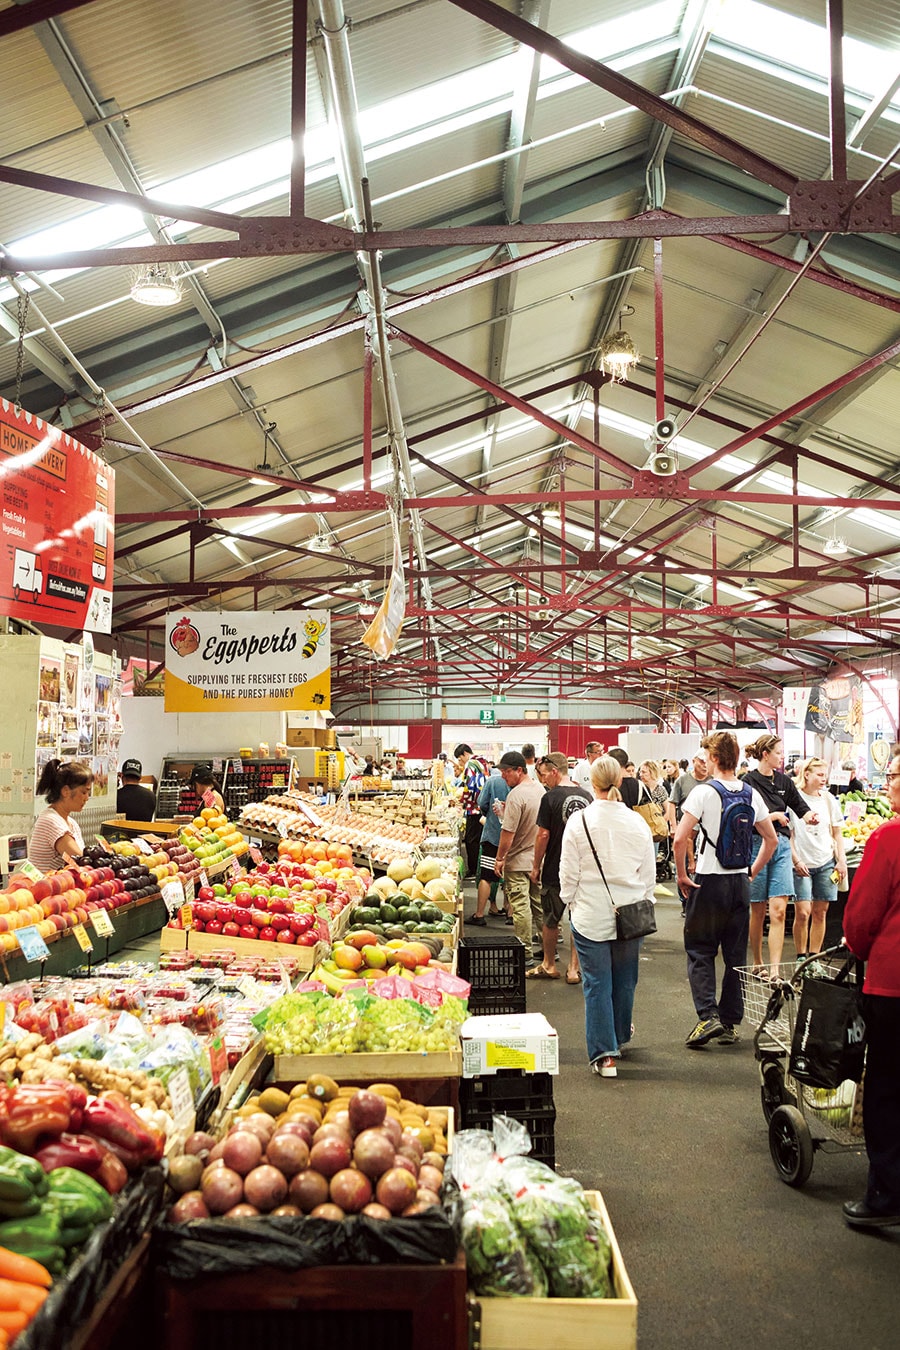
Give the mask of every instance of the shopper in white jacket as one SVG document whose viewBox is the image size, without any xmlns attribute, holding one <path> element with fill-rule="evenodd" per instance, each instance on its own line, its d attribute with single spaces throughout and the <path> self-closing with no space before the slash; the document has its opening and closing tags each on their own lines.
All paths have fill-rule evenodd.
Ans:
<svg viewBox="0 0 900 1350">
<path fill-rule="evenodd" d="M 652 897 L 656 880 L 655 853 L 651 832 L 645 821 L 622 803 L 618 790 L 621 768 L 614 758 L 604 755 L 592 761 L 590 775 L 595 801 L 570 818 L 563 835 L 560 868 L 560 899 L 569 906 L 572 934 L 581 967 L 584 992 L 587 1051 L 592 1071 L 602 1077 L 616 1077 L 616 1062 L 631 1037 L 634 994 L 638 978 L 640 939 L 620 940 L 616 937 L 615 907 Z M 603 866 L 602 876 L 590 844 Z"/>
</svg>

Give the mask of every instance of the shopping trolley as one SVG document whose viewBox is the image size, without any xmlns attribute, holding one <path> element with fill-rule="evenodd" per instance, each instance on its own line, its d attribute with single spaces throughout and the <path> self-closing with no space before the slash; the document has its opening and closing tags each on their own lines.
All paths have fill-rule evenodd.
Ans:
<svg viewBox="0 0 900 1350">
<path fill-rule="evenodd" d="M 758 967 L 738 967 L 747 1019 L 757 1026 L 753 1044 L 759 1067 L 762 1110 L 768 1125 L 769 1148 L 779 1179 L 795 1188 L 804 1185 L 811 1172 L 816 1151 L 862 1150 L 864 1146 L 862 1122 L 863 1084 L 847 1080 L 834 1089 L 813 1088 L 794 1079 L 788 1070 L 797 1007 L 803 981 L 812 978 L 834 981 L 850 956 L 845 946 L 836 946 L 797 963 L 783 963 L 762 976 L 754 973 Z M 851 986 L 856 983 L 856 973 L 852 968 L 848 975 Z"/>
</svg>

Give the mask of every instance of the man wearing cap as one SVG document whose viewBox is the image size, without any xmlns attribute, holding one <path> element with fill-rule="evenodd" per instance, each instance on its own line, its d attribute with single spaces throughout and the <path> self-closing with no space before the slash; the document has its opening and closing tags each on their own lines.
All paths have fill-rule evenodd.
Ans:
<svg viewBox="0 0 900 1350">
<path fill-rule="evenodd" d="M 592 800 L 592 790 L 590 782 L 590 768 L 593 761 L 605 753 L 605 748 L 600 742 L 590 741 L 585 748 L 585 757 L 576 763 L 570 775 L 572 784 L 582 789 Z"/>
<path fill-rule="evenodd" d="M 538 771 L 546 790 L 539 804 L 533 866 L 531 876 L 532 881 L 541 884 L 543 961 L 528 973 L 528 978 L 560 978 L 556 967 L 556 951 L 560 924 L 565 908 L 560 896 L 559 866 L 563 833 L 570 816 L 589 804 L 593 797 L 569 780 L 567 757 L 560 752 L 552 752 L 539 760 Z M 573 942 L 566 977 L 568 984 L 580 983 L 580 972 L 577 954 Z"/>
<path fill-rule="evenodd" d="M 542 930 L 542 913 L 539 884 L 532 879 L 538 810 L 544 795 L 544 787 L 529 777 L 524 756 L 519 751 L 506 751 L 498 762 L 501 774 L 510 790 L 505 805 L 495 865 L 496 874 L 503 877 L 505 893 L 513 915 L 515 934 L 526 946 L 526 965 L 536 964 L 532 946 L 532 932 Z"/>
<path fill-rule="evenodd" d="M 153 821 L 157 804 L 154 794 L 150 788 L 141 785 L 142 765 L 141 761 L 131 758 L 124 761 L 121 771 L 121 784 L 117 793 L 117 813 L 124 813 L 127 820 L 142 821 Z"/>
</svg>

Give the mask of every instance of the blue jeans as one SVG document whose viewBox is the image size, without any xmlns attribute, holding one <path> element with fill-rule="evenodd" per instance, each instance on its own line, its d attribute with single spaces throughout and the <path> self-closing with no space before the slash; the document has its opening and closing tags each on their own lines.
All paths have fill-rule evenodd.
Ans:
<svg viewBox="0 0 900 1350">
<path fill-rule="evenodd" d="M 769 898 L 793 895 L 794 879 L 789 835 L 778 834 L 777 848 L 765 866 L 750 882 L 749 903 L 765 903 Z M 754 832 L 752 858 L 754 863 L 762 847 L 762 838 Z"/>
<path fill-rule="evenodd" d="M 697 1017 L 703 1021 L 717 1015 L 726 1026 L 736 1026 L 743 1018 L 743 999 L 737 967 L 745 963 L 749 925 L 748 878 L 746 873 L 733 873 L 724 875 L 696 874 L 699 889 L 689 891 L 685 904 L 684 944 L 687 957 L 688 977 Z M 719 998 L 716 992 L 716 957 L 720 947 L 725 968 Z"/>
<path fill-rule="evenodd" d="M 572 935 L 581 968 L 585 1010 L 585 1026 L 588 1057 L 591 1064 L 606 1057 L 618 1057 L 620 1047 L 630 1041 L 635 986 L 638 980 L 641 939 L 596 941 L 585 938 L 572 925 Z"/>
<path fill-rule="evenodd" d="M 808 877 L 794 873 L 794 900 L 805 901 L 833 902 L 837 900 L 838 891 L 837 882 L 830 880 L 835 867 L 834 859 L 818 867 L 810 867 Z"/>
</svg>

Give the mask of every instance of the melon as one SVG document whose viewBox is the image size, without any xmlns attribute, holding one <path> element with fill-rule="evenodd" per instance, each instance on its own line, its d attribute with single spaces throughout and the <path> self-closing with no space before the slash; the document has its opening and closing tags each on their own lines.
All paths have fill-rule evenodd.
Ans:
<svg viewBox="0 0 900 1350">
<path fill-rule="evenodd" d="M 412 866 L 408 859 L 398 857 L 391 860 L 387 868 L 387 876 L 392 880 L 397 883 L 412 877 L 414 875 Z"/>
<path fill-rule="evenodd" d="M 443 864 L 439 859 L 429 856 L 425 856 L 418 864 L 415 870 L 415 875 L 419 882 L 423 883 L 427 883 L 441 876 L 443 869 Z"/>
<path fill-rule="evenodd" d="M 425 897 L 425 889 L 420 881 L 419 882 L 414 876 L 400 881 L 398 889 L 405 894 L 412 900 L 418 900 Z"/>
</svg>

